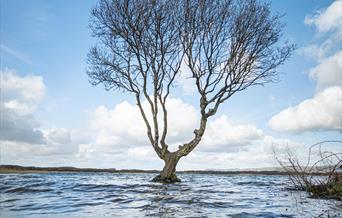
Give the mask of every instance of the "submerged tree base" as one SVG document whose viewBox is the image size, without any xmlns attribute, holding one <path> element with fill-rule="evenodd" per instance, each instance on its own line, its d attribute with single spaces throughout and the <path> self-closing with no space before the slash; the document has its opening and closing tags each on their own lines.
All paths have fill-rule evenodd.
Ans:
<svg viewBox="0 0 342 218">
<path fill-rule="evenodd" d="M 169 177 L 163 177 L 160 175 L 157 176 L 152 179 L 152 182 L 169 183 L 173 183 L 180 182 L 182 181 L 175 175 L 177 174 L 173 174 Z"/>
</svg>

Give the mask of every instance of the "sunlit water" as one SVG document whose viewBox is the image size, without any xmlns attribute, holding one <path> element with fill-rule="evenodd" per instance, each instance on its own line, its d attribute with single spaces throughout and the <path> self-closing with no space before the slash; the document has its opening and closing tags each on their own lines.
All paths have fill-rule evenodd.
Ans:
<svg viewBox="0 0 342 218">
<path fill-rule="evenodd" d="M 288 182 L 286 176 L 234 175 L 180 174 L 183 183 L 173 184 L 162 184 L 150 182 L 154 174 L 134 174 L 130 173 L 124 174 L 96 173 L 51 173 L 47 174 L 0 174 L 0 217 L 142 217 L 146 216 L 157 217 L 319 217 L 342 217 L 342 203 L 334 200 L 321 200 L 309 198 L 304 192 L 290 191 L 286 189 Z"/>
</svg>

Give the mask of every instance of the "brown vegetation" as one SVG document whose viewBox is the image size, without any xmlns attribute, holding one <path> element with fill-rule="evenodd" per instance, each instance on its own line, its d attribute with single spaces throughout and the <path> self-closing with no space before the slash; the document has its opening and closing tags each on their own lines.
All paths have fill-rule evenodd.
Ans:
<svg viewBox="0 0 342 218">
<path fill-rule="evenodd" d="M 295 190 L 305 190 L 313 197 L 333 198 L 335 199 L 342 200 L 342 152 L 333 152 L 322 148 L 322 147 L 332 143 L 342 144 L 342 141 L 323 141 L 310 146 L 306 163 L 302 163 L 290 149 L 287 150 L 286 157 L 287 158 L 281 159 L 276 155 L 278 162 L 288 175 L 292 185 Z"/>
</svg>

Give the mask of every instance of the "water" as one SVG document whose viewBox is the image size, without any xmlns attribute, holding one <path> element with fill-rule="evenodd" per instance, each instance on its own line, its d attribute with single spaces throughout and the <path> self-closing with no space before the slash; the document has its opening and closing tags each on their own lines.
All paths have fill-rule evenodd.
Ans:
<svg viewBox="0 0 342 218">
<path fill-rule="evenodd" d="M 319 217 L 342 217 L 342 202 L 331 200 L 323 200 L 308 198 L 305 192 L 290 191 L 285 188 L 288 182 L 286 176 L 236 175 L 221 175 L 179 174 L 183 182 L 178 184 L 162 184 L 149 182 L 154 174 L 135 174 L 131 173 L 123 174 L 97 173 L 49 173 L 47 174 L 0 174 L 0 217 L 123 217 L 142 217 L 146 216 L 157 217 Z"/>
</svg>

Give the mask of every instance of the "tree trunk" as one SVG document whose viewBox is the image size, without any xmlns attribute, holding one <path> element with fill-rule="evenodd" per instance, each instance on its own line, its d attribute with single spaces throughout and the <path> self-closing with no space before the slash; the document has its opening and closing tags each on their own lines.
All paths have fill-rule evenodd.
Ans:
<svg viewBox="0 0 342 218">
<path fill-rule="evenodd" d="M 181 181 L 176 175 L 176 166 L 179 160 L 179 158 L 176 153 L 169 153 L 165 158 L 164 160 L 165 164 L 163 169 L 160 174 L 161 175 L 156 176 L 152 181 L 156 182 L 169 183 L 179 182 Z"/>
</svg>

